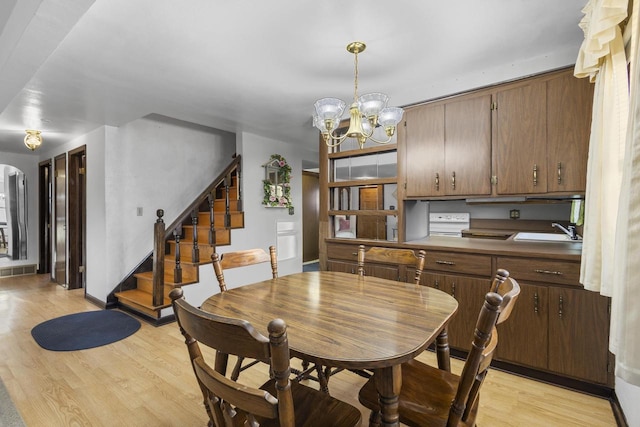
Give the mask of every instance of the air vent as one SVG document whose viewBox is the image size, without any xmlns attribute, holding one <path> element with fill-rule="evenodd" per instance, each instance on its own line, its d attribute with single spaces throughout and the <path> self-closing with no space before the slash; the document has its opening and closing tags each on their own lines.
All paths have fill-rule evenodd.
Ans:
<svg viewBox="0 0 640 427">
<path fill-rule="evenodd" d="M 17 266 L 0 268 L 0 277 L 8 277 L 15 276 L 32 274 L 36 274 L 36 265 L 20 265 L 22 266 Z"/>
</svg>

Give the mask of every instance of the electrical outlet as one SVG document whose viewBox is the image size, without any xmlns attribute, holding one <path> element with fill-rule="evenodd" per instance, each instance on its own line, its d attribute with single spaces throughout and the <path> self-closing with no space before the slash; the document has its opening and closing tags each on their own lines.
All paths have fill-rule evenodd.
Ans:
<svg viewBox="0 0 640 427">
<path fill-rule="evenodd" d="M 513 219 L 518 219 L 520 216 L 520 211 L 516 209 L 512 209 L 511 211 L 510 209 L 510 218 Z"/>
<path fill-rule="evenodd" d="M 141 207 L 137 207 L 137 216 L 143 216 L 143 208 Z"/>
</svg>

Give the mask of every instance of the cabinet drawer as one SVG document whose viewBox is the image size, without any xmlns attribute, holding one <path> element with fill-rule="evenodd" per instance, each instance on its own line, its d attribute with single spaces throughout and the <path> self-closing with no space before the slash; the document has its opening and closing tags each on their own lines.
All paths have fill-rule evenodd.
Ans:
<svg viewBox="0 0 640 427">
<path fill-rule="evenodd" d="M 425 258 L 425 270 L 433 270 L 445 272 L 449 272 L 470 274 L 478 276 L 485 276 L 490 277 L 494 274 L 491 269 L 491 256 L 465 254 L 446 252 L 431 252 L 427 251 Z"/>
<path fill-rule="evenodd" d="M 339 259 L 352 261 L 357 263 L 357 254 L 359 245 L 355 245 L 334 243 L 327 243 L 326 247 L 327 249 L 327 259 Z"/>
<path fill-rule="evenodd" d="M 534 281 L 538 282 L 559 284 L 581 286 L 579 282 L 580 270 L 580 264 L 573 262 L 559 261 L 540 259 L 527 259 L 519 258 L 497 257 L 497 268 L 505 268 L 516 281 Z"/>
</svg>

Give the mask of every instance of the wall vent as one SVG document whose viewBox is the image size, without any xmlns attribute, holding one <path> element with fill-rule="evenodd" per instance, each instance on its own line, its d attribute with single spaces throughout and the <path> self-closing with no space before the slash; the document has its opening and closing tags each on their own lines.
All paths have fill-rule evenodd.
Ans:
<svg viewBox="0 0 640 427">
<path fill-rule="evenodd" d="M 36 265 L 20 265 L 22 266 L 6 267 L 0 268 L 0 277 L 8 277 L 15 276 L 32 274 L 36 274 L 36 269 L 37 271 Z"/>
</svg>

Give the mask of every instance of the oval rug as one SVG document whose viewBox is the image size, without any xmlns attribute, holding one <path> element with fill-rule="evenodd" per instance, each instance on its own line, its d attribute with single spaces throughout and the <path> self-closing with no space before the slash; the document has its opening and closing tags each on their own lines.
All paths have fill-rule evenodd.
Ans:
<svg viewBox="0 0 640 427">
<path fill-rule="evenodd" d="M 39 324 L 32 329 L 31 333 L 36 342 L 45 349 L 55 351 L 71 351 L 92 348 L 112 343 L 128 337 L 137 331 L 141 325 L 138 320 L 120 311 L 106 310 L 99 310 L 72 314 L 52 319 Z"/>
</svg>

